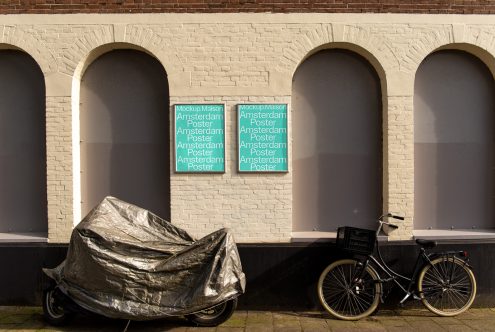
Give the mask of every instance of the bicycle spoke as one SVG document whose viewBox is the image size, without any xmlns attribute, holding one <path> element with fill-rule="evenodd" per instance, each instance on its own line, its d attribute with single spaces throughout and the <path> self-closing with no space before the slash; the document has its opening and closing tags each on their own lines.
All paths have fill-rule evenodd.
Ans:
<svg viewBox="0 0 495 332">
<path fill-rule="evenodd" d="M 452 286 L 463 285 L 470 286 L 471 283 L 467 275 L 466 275 L 462 277 L 463 278 L 459 280 L 455 280 L 455 282 L 450 281 Z"/>
<path fill-rule="evenodd" d="M 426 306 L 431 310 L 441 315 L 450 315 L 460 313 L 467 309 L 471 305 L 473 298 L 473 293 L 475 290 L 472 277 L 462 261 L 452 256 L 448 256 L 434 260 L 423 273 L 421 283 L 422 295 Z"/>
<path fill-rule="evenodd" d="M 345 299 L 347 296 L 347 292 L 344 290 L 347 288 L 346 283 L 346 278 L 345 273 L 341 266 L 338 266 L 335 270 L 328 274 L 327 277 L 330 276 L 329 278 L 325 278 L 325 284 L 327 284 L 324 289 L 326 294 L 325 297 L 328 304 L 333 307 L 336 307 L 339 312 L 343 309 L 341 309 L 343 302 L 345 305 Z M 338 285 L 334 285 L 332 282 L 333 279 Z"/>
<path fill-rule="evenodd" d="M 439 280 L 437 281 L 443 282 L 443 275 L 439 270 L 437 267 L 433 266 L 430 268 L 431 274 L 431 278 L 434 279 Z"/>
<path fill-rule="evenodd" d="M 336 309 L 339 313 L 345 314 L 347 311 L 346 312 L 346 307 L 348 302 L 348 298 L 347 294 L 344 294 L 344 295 L 339 301 L 337 304 Z"/>
<path fill-rule="evenodd" d="M 371 304 L 371 302 L 370 301 L 366 301 L 362 296 L 356 296 L 355 298 L 356 302 L 360 309 L 360 312 L 364 312 Z"/>
<path fill-rule="evenodd" d="M 332 279 L 336 282 L 339 287 L 343 289 L 347 287 L 346 286 L 345 283 L 342 282 L 336 275 L 332 273 L 328 279 Z M 331 285 L 332 285 L 332 280 L 328 280 L 328 283 L 325 279 L 325 282 Z M 326 286 L 329 287 L 331 286 Z M 345 282 L 345 280 L 343 281 Z M 328 278 L 328 275 L 327 276 Z"/>
<path fill-rule="evenodd" d="M 452 302 L 454 308 L 455 307 L 457 309 L 462 308 L 466 302 L 467 298 L 459 295 L 458 293 L 453 291 L 450 291 L 449 290 L 448 295 Z"/>
<path fill-rule="evenodd" d="M 325 307 L 330 311 L 344 317 L 357 317 L 365 313 L 371 308 L 376 307 L 378 299 L 376 292 L 376 285 L 373 278 L 365 267 L 358 266 L 354 263 L 343 263 L 335 266 L 330 270 L 327 273 L 320 282 L 320 290 L 323 298 L 320 298 Z"/>
<path fill-rule="evenodd" d="M 345 304 L 345 300 L 347 296 L 347 293 L 343 293 L 340 296 L 330 303 L 327 303 L 333 307 L 337 308 L 337 311 L 341 311 L 342 310 L 338 308 L 340 308 Z"/>
</svg>

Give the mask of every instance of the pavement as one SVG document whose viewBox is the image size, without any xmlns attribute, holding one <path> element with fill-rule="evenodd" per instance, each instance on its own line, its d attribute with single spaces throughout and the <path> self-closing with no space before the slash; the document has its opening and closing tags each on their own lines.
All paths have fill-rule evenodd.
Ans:
<svg viewBox="0 0 495 332">
<path fill-rule="evenodd" d="M 65 327 L 52 327 L 43 321 L 41 307 L 0 307 L 0 331 L 104 331 L 123 331 L 127 328 L 127 332 L 142 331 L 175 331 L 179 332 L 200 331 L 233 331 L 254 332 L 275 331 L 286 332 L 309 331 L 313 332 L 324 331 L 396 331 L 405 332 L 409 331 L 422 332 L 449 331 L 495 331 L 495 308 L 471 309 L 465 313 L 455 317 L 438 317 L 423 309 L 389 310 L 381 310 L 374 315 L 356 322 L 350 322 L 333 319 L 326 313 L 322 312 L 259 311 L 247 311 L 239 310 L 225 323 L 215 328 L 204 328 L 192 327 L 185 319 L 178 317 L 169 319 L 144 322 L 137 322 L 133 321 L 127 326 L 128 321 L 108 319 L 96 316 L 77 316 Z"/>
</svg>

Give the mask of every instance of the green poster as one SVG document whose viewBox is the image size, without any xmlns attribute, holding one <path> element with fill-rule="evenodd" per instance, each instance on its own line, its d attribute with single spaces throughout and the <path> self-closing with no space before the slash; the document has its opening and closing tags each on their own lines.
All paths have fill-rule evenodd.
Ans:
<svg viewBox="0 0 495 332">
<path fill-rule="evenodd" d="M 225 108 L 223 104 L 177 104 L 175 107 L 175 168 L 176 172 L 225 172 Z"/>
<path fill-rule="evenodd" d="M 287 104 L 243 104 L 238 106 L 238 137 L 239 171 L 244 172 L 288 172 L 288 166 L 287 109 Z"/>
</svg>

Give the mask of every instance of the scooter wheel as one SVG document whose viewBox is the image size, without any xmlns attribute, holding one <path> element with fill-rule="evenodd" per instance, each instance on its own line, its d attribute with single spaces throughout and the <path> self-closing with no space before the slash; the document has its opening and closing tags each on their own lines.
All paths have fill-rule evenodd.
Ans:
<svg viewBox="0 0 495 332">
<path fill-rule="evenodd" d="M 61 294 L 56 294 L 60 291 L 53 287 L 51 287 L 43 291 L 43 316 L 45 320 L 50 324 L 56 326 L 61 326 L 66 324 L 72 316 L 72 314 L 65 311 L 60 301 Z"/>
<path fill-rule="evenodd" d="M 227 301 L 218 305 L 190 315 L 185 316 L 189 321 L 197 326 L 206 327 L 213 327 L 218 325 L 226 321 L 231 317 L 235 310 L 237 306 L 237 298 Z"/>
</svg>

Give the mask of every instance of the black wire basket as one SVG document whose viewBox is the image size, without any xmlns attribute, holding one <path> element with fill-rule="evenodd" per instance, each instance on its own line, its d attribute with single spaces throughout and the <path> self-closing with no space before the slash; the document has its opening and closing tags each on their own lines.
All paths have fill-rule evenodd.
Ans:
<svg viewBox="0 0 495 332">
<path fill-rule="evenodd" d="M 372 230 L 365 229 L 345 226 L 346 227 L 339 227 L 337 231 L 337 239 L 336 243 L 338 248 L 352 253 L 358 254 L 367 255 L 371 254 L 374 250 L 375 245 L 376 241 L 376 231 Z"/>
</svg>

